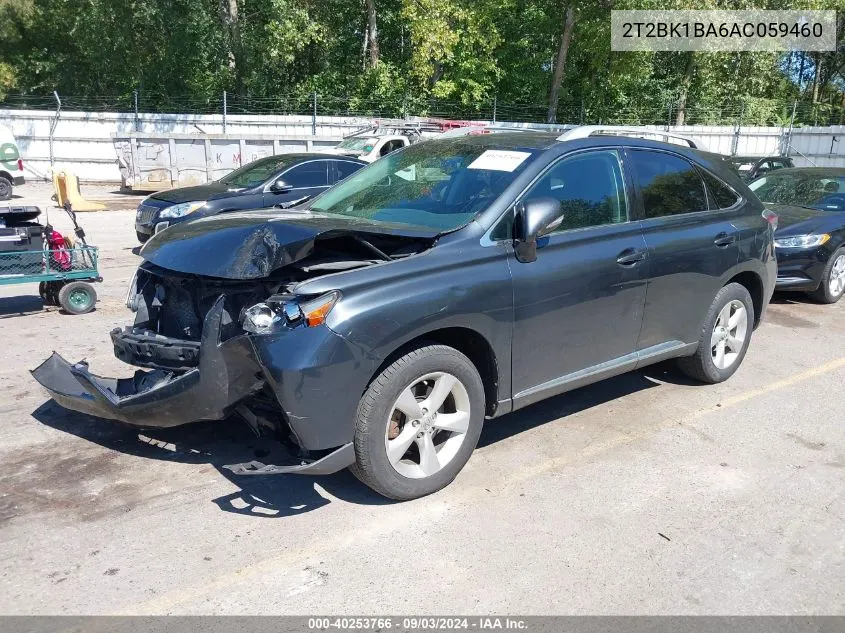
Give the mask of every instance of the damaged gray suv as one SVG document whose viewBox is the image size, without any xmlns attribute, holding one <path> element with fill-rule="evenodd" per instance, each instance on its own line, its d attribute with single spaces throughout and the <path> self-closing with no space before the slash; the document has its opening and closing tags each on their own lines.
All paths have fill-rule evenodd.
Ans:
<svg viewBox="0 0 845 633">
<path fill-rule="evenodd" d="M 327 474 L 349 467 L 365 484 L 393 499 L 413 499 L 444 487 L 459 473 L 477 444 L 485 419 L 495 418 L 554 395 L 661 360 L 675 358 L 684 372 L 707 384 L 723 381 L 737 371 L 773 291 L 776 275 L 773 236 L 776 221 L 721 158 L 690 147 L 575 128 L 562 136 L 521 132 L 431 140 L 393 153 L 338 184 L 302 209 L 240 212 L 188 221 L 155 235 L 140 252 L 144 259 L 131 286 L 127 304 L 136 312 L 134 325 L 111 331 L 116 357 L 140 369 L 130 378 L 103 378 L 91 372 L 86 362 L 70 364 L 56 353 L 32 373 L 62 407 L 140 427 L 164 427 L 241 416 L 256 428 L 267 427 L 298 446 L 294 464 L 244 463 L 227 467 L 243 475 L 290 473 Z"/>
</svg>

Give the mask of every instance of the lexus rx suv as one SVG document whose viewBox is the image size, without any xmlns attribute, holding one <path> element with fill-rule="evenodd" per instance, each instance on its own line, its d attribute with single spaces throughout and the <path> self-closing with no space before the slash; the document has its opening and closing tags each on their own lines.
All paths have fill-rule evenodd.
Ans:
<svg viewBox="0 0 845 633">
<path fill-rule="evenodd" d="M 575 128 L 561 135 L 519 132 L 429 140 L 387 155 L 299 208 L 202 217 L 158 233 L 140 250 L 143 259 L 127 298 L 135 324 L 111 332 L 116 357 L 140 369 L 130 378 L 102 378 L 83 361 L 71 364 L 55 353 L 32 373 L 62 407 L 142 427 L 168 427 L 200 420 L 243 418 L 257 429 L 268 427 L 297 447 L 291 464 L 244 463 L 227 466 L 242 475 L 285 473 L 327 474 L 350 467 L 358 478 L 388 498 L 409 499 L 432 493 L 451 482 L 469 459 L 485 424 L 508 424 L 507 414 L 566 391 L 666 359 L 676 359 L 681 370 L 705 384 L 725 381 L 739 368 L 777 279 L 773 237 L 776 221 L 722 158 L 690 147 Z"/>
</svg>

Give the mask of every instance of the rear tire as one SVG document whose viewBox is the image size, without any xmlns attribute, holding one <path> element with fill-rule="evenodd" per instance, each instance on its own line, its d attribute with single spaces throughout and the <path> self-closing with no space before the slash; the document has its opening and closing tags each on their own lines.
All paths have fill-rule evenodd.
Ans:
<svg viewBox="0 0 845 633">
<path fill-rule="evenodd" d="M 94 309 L 97 298 L 96 292 L 92 285 L 88 283 L 79 281 L 74 281 L 63 286 L 58 293 L 58 302 L 62 309 L 69 313 L 75 315 L 88 313 Z"/>
<path fill-rule="evenodd" d="M 742 363 L 750 341 L 754 323 L 754 309 L 752 300 L 747 289 L 739 283 L 731 283 L 722 288 L 717 294 L 704 320 L 698 343 L 698 348 L 694 355 L 677 359 L 677 364 L 681 371 L 693 379 L 710 384 L 722 382 L 731 377 Z"/>
<path fill-rule="evenodd" d="M 356 462 L 350 469 L 357 478 L 383 496 L 397 500 L 408 500 L 428 495 L 448 485 L 467 462 L 479 439 L 485 414 L 485 399 L 483 383 L 477 369 L 467 357 L 455 349 L 443 345 L 429 344 L 408 352 L 382 371 L 371 383 L 361 400 L 358 408 L 354 442 Z"/>
<path fill-rule="evenodd" d="M 11 199 L 12 195 L 13 187 L 12 182 L 8 179 L 6 177 L 0 176 L 0 201 L 5 201 Z"/>
<path fill-rule="evenodd" d="M 845 247 L 841 247 L 833 253 L 823 271 L 821 278 L 821 282 L 818 289 L 812 292 L 808 293 L 811 298 L 819 303 L 828 304 L 832 304 L 838 302 L 845 292 Z"/>
</svg>

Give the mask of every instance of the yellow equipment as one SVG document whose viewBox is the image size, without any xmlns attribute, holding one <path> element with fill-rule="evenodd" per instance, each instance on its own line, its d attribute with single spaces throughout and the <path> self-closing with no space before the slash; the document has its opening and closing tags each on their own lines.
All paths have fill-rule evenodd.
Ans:
<svg viewBox="0 0 845 633">
<path fill-rule="evenodd" d="M 73 173 L 65 169 L 59 169 L 52 172 L 52 178 L 55 194 L 54 196 L 57 206 L 64 207 L 69 203 L 73 211 L 78 212 L 106 210 L 106 206 L 101 203 L 90 201 L 83 198 L 80 192 L 78 179 Z"/>
</svg>

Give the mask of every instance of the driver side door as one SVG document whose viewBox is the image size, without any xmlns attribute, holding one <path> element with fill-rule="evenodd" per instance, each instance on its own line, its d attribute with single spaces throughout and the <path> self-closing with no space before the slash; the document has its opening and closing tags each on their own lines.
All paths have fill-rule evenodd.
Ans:
<svg viewBox="0 0 845 633">
<path fill-rule="evenodd" d="M 553 198 L 559 201 L 563 220 L 554 232 L 538 240 L 537 260 L 526 264 L 511 256 L 514 304 L 512 377 L 515 409 L 595 380 L 597 376 L 607 377 L 632 369 L 636 363 L 636 345 L 643 319 L 648 266 L 646 246 L 640 224 L 632 215 L 631 189 L 624 176 L 621 151 L 603 148 L 571 154 L 557 161 L 519 199 Z"/>
<path fill-rule="evenodd" d="M 271 207 L 277 204 L 294 201 L 307 197 L 312 198 L 328 188 L 330 180 L 330 159 L 317 159 L 297 164 L 270 179 L 264 189 L 264 207 Z M 283 190 L 274 190 L 274 183 L 279 179 L 284 180 L 288 186 Z"/>
</svg>

